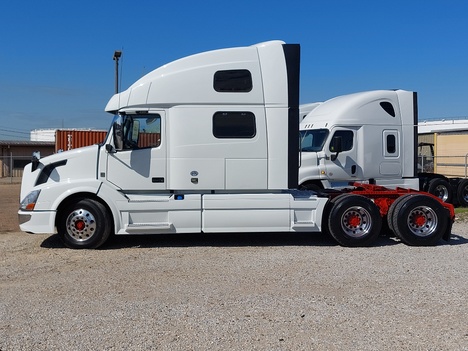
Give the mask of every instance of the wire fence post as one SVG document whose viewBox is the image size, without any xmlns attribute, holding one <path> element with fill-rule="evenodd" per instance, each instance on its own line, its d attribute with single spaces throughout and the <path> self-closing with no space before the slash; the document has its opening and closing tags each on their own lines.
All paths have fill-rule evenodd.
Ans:
<svg viewBox="0 0 468 351">
<path fill-rule="evenodd" d="M 13 154 L 14 153 L 10 152 L 10 183 L 13 183 Z"/>
<path fill-rule="evenodd" d="M 465 156 L 465 166 L 464 164 L 465 168 L 465 178 L 467 178 L 468 173 L 467 175 L 468 160 L 468 152 Z"/>
</svg>

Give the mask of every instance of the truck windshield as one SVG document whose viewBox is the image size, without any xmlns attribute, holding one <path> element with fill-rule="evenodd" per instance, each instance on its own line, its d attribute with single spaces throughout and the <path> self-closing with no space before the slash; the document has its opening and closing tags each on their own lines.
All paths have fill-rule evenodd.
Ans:
<svg viewBox="0 0 468 351">
<path fill-rule="evenodd" d="M 324 144 L 329 132 L 327 129 L 317 129 L 315 130 L 304 130 L 300 131 L 301 141 L 301 151 L 308 152 L 317 152 L 322 150 Z"/>
</svg>

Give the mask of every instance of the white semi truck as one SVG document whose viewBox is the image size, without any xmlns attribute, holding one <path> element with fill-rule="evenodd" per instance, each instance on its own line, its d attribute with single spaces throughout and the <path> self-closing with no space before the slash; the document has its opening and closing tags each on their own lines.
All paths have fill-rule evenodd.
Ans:
<svg viewBox="0 0 468 351">
<path fill-rule="evenodd" d="M 468 180 L 459 178 L 451 179 L 439 174 L 429 173 L 418 173 L 417 165 L 418 135 L 418 119 L 417 96 L 415 92 L 400 90 L 376 90 L 341 96 L 320 103 L 303 105 L 301 109 L 303 118 L 300 123 L 301 142 L 299 182 L 301 188 L 317 190 L 327 188 L 342 188 L 348 186 L 348 182 L 367 182 L 393 188 L 398 187 L 409 188 L 428 192 L 439 197 L 446 202 L 453 202 L 468 206 Z"/>
<path fill-rule="evenodd" d="M 97 248 L 112 235 L 140 234 L 254 232 L 329 232 L 341 245 L 350 246 L 370 245 L 380 233 L 383 221 L 387 221 L 390 229 L 408 245 L 434 245 L 442 238 L 449 239 L 454 213 L 453 207 L 429 195 L 407 190 L 391 190 L 366 184 L 350 192 L 331 191 L 323 194 L 298 190 L 299 148 L 299 45 L 273 41 L 252 46 L 218 50 L 187 57 L 165 65 L 144 76 L 126 90 L 111 97 L 105 110 L 115 115 L 110 130 L 103 144 L 63 152 L 34 161 L 25 167 L 21 188 L 19 218 L 21 230 L 32 233 L 58 233 L 65 244 L 72 248 Z"/>
</svg>

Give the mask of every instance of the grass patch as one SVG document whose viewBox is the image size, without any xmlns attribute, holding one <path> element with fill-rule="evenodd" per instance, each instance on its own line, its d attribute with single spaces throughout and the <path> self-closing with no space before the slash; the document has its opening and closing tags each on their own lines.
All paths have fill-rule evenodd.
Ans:
<svg viewBox="0 0 468 351">
<path fill-rule="evenodd" d="M 455 207 L 455 212 L 456 220 L 468 220 L 468 208 L 464 207 L 457 207 L 456 209 Z"/>
</svg>

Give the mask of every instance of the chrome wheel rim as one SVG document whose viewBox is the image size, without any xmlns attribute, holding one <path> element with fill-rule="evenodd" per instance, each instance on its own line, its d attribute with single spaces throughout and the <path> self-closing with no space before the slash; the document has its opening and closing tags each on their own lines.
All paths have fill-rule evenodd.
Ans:
<svg viewBox="0 0 468 351">
<path fill-rule="evenodd" d="M 432 234 L 436 229 L 438 225 L 438 218 L 435 212 L 432 208 L 425 206 L 420 206 L 413 209 L 409 214 L 407 221 L 408 226 L 411 232 L 416 235 L 422 237 L 428 236 Z"/>
<path fill-rule="evenodd" d="M 437 197 L 439 197 L 442 201 L 446 202 L 449 196 L 449 192 L 447 188 L 443 185 L 438 185 L 435 189 L 435 193 Z"/>
<path fill-rule="evenodd" d="M 346 235 L 354 238 L 358 238 L 362 237 L 366 235 L 370 232 L 372 225 L 371 217 L 369 212 L 365 208 L 358 206 L 354 206 L 356 207 L 351 207 L 344 212 L 341 218 L 341 226 Z"/>
<path fill-rule="evenodd" d="M 77 241 L 82 242 L 88 240 L 93 236 L 96 231 L 96 222 L 94 217 L 92 213 L 84 209 L 76 209 L 68 216 L 66 222 L 67 234 L 72 238 Z"/>
<path fill-rule="evenodd" d="M 468 185 L 464 187 L 461 192 L 462 198 L 467 204 L 468 202 Z"/>
</svg>

